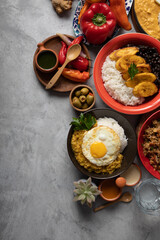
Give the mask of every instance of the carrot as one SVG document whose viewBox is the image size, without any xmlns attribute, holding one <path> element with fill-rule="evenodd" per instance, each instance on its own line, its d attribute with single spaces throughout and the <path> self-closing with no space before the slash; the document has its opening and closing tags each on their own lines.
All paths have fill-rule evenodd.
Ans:
<svg viewBox="0 0 160 240">
<path fill-rule="evenodd" d="M 78 17 L 78 24 L 80 24 L 80 22 L 81 16 L 85 13 L 83 12 L 87 12 L 86 11 L 89 7 L 91 4 L 86 1 L 84 4 L 84 5 L 81 10 Z"/>
<path fill-rule="evenodd" d="M 110 0 L 110 7 L 116 18 L 118 25 L 126 30 L 131 30 L 132 27 L 128 19 L 128 17 L 126 13 L 125 6 L 125 0 Z"/>
</svg>

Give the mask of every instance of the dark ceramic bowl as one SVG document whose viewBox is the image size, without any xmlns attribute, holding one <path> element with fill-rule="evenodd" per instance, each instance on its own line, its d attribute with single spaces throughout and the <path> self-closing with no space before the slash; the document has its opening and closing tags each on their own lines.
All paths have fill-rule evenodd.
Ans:
<svg viewBox="0 0 160 240">
<path fill-rule="evenodd" d="M 67 143 L 68 153 L 70 157 L 71 160 L 77 169 L 84 174 L 93 178 L 100 179 L 106 179 L 113 178 L 117 176 L 118 176 L 125 171 L 126 171 L 133 161 L 136 155 L 137 150 L 136 145 L 136 135 L 134 130 L 128 120 L 119 113 L 111 109 L 103 108 L 105 109 L 97 109 L 89 110 L 84 114 L 89 113 L 96 117 L 96 119 L 105 117 L 109 117 L 114 119 L 118 121 L 119 125 L 123 127 L 125 134 L 128 139 L 128 144 L 127 146 L 122 153 L 124 157 L 120 168 L 116 170 L 111 174 L 107 173 L 100 173 L 90 172 L 79 164 L 75 157 L 71 147 L 71 140 L 73 132 L 73 127 L 71 127 L 68 134 Z"/>
</svg>

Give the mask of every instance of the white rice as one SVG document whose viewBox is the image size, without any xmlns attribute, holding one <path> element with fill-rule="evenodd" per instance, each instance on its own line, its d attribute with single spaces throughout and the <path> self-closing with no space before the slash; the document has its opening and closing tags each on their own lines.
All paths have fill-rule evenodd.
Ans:
<svg viewBox="0 0 160 240">
<path fill-rule="evenodd" d="M 127 146 L 128 140 L 124 132 L 124 130 L 118 123 L 115 119 L 111 118 L 103 117 L 105 118 L 101 118 L 97 119 L 97 124 L 98 126 L 103 125 L 101 126 L 106 126 L 114 130 L 118 135 L 120 139 L 121 145 L 120 152 L 122 153 L 126 146 Z"/>
<path fill-rule="evenodd" d="M 133 88 L 127 87 L 125 84 L 125 82 L 122 77 L 120 72 L 116 69 L 115 64 L 117 62 L 109 60 L 111 59 L 109 57 L 108 55 L 102 67 L 102 77 L 104 85 L 104 86 L 111 97 L 118 101 L 119 102 L 125 105 L 129 105 L 133 106 L 139 104 L 141 104 L 144 100 L 144 98 L 134 96 L 133 93 Z"/>
</svg>

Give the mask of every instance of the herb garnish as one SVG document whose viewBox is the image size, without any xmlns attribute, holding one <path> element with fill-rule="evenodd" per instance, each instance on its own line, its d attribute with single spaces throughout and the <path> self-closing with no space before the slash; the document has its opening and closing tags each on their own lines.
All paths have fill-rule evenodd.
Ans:
<svg viewBox="0 0 160 240">
<path fill-rule="evenodd" d="M 82 112 L 79 117 L 80 118 L 74 118 L 73 116 L 73 121 L 69 124 L 73 126 L 74 126 L 74 130 L 90 130 L 92 127 L 96 122 L 96 118 L 90 114 L 89 113 L 84 115 Z"/>
<path fill-rule="evenodd" d="M 134 77 L 138 72 L 139 72 L 137 67 L 136 67 L 135 63 L 131 63 L 130 68 L 129 66 L 128 72 L 131 78 L 132 81 Z"/>
</svg>

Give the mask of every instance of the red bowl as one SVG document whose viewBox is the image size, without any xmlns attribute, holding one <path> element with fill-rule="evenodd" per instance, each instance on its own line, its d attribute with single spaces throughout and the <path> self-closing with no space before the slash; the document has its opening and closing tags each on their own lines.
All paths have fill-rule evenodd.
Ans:
<svg viewBox="0 0 160 240">
<path fill-rule="evenodd" d="M 158 171 L 154 170 L 154 169 L 150 164 L 149 160 L 146 156 L 145 157 L 143 153 L 143 149 L 142 145 L 144 141 L 143 139 L 143 135 L 145 130 L 149 125 L 150 127 L 151 122 L 156 119 L 160 118 L 160 110 L 157 111 L 150 116 L 143 124 L 140 130 L 138 137 L 137 145 L 138 151 L 139 156 L 141 161 L 144 166 L 148 171 L 149 172 L 155 177 L 158 179 L 160 179 L 160 173 Z"/>
<path fill-rule="evenodd" d="M 134 106 L 126 106 L 118 102 L 111 97 L 108 93 L 104 86 L 101 74 L 101 70 L 104 62 L 106 58 L 109 54 L 115 50 L 123 47 L 128 44 L 142 45 L 146 45 L 151 47 L 155 47 L 159 53 L 160 55 L 160 42 L 154 38 L 148 35 L 140 33 L 127 33 L 129 34 L 124 34 L 116 37 L 108 42 L 100 51 L 97 56 L 95 61 L 94 66 L 93 74 L 95 86 L 98 93 L 102 100 L 109 106 L 117 111 L 127 114 L 141 114 L 146 113 L 155 109 L 160 105 L 160 89 L 157 95 L 153 97 L 148 101 L 146 101 L 140 105 Z"/>
</svg>

